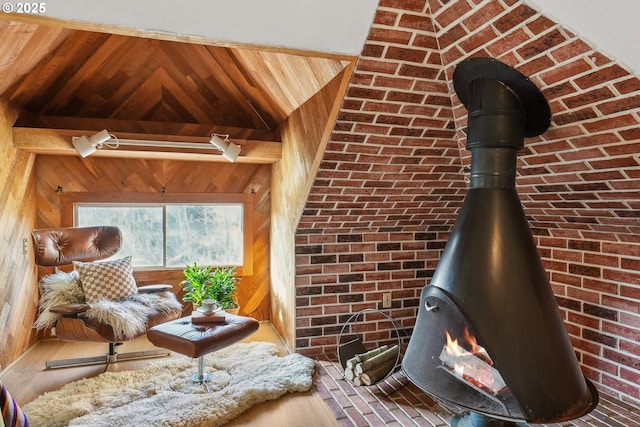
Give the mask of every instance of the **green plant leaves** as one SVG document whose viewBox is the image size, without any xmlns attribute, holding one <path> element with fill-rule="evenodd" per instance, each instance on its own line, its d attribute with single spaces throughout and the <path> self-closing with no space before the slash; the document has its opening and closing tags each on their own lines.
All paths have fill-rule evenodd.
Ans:
<svg viewBox="0 0 640 427">
<path fill-rule="evenodd" d="M 183 290 L 183 301 L 192 303 L 197 306 L 201 305 L 202 300 L 207 299 L 215 299 L 222 309 L 236 307 L 235 296 L 237 280 L 235 266 L 215 268 L 211 266 L 198 266 L 196 262 L 192 265 L 187 265 L 183 273 L 186 279 L 182 282 Z"/>
</svg>

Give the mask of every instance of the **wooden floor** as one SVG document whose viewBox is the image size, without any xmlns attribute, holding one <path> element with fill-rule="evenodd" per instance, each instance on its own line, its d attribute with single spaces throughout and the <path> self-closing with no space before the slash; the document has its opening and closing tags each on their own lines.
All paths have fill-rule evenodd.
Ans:
<svg viewBox="0 0 640 427">
<path fill-rule="evenodd" d="M 45 392 L 55 390 L 70 382 L 85 378 L 97 376 L 105 370 L 104 365 L 46 370 L 44 366 L 45 361 L 50 360 L 100 355 L 107 352 L 107 344 L 62 342 L 57 340 L 48 340 L 40 342 L 30 349 L 16 362 L 0 373 L 0 378 L 20 405 L 24 405 Z M 255 406 L 227 424 L 230 427 L 258 426 L 269 427 L 340 427 L 332 411 L 313 387 L 309 392 L 288 394 L 277 400 L 265 402 Z M 284 356 L 288 351 L 269 322 L 263 322 L 257 332 L 244 341 L 266 341 L 278 344 Z M 128 342 L 117 348 L 119 353 L 152 349 L 155 348 L 144 336 Z M 107 370 L 113 372 L 138 369 L 156 359 L 126 361 L 110 364 Z"/>
</svg>

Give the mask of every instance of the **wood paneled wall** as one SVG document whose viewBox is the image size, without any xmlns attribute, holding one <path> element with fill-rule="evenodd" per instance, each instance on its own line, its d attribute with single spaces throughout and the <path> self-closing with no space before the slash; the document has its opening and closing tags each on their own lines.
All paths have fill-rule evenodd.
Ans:
<svg viewBox="0 0 640 427">
<path fill-rule="evenodd" d="M 344 93 L 344 88 L 351 74 L 352 66 L 349 66 L 339 75 L 289 117 L 282 129 L 282 160 L 274 165 L 272 180 L 272 216 L 271 235 L 274 243 L 271 248 L 272 311 L 271 321 L 282 336 L 288 346 L 292 350 L 296 348 L 295 339 L 297 321 L 295 308 L 296 292 L 295 280 L 296 275 L 295 232 L 308 193 L 312 185 L 342 99 L 336 95 Z"/>
<path fill-rule="evenodd" d="M 64 226 L 61 217 L 61 200 L 70 193 L 103 193 L 105 198 L 116 200 L 119 194 L 159 194 L 164 190 L 166 195 L 181 193 L 236 193 L 250 194 L 254 202 L 253 223 L 254 237 L 252 246 L 253 256 L 253 274 L 241 277 L 238 293 L 242 314 L 250 313 L 260 320 L 268 319 L 270 302 L 269 297 L 269 243 L 270 189 L 271 166 L 242 164 L 157 160 L 90 158 L 82 159 L 76 156 L 38 156 L 36 163 L 37 170 L 38 228 Z M 171 283 L 179 295 L 179 284 L 183 277 L 180 270 L 140 271 L 134 273 L 139 284 L 158 283 Z"/>
<path fill-rule="evenodd" d="M 37 273 L 32 261 L 33 255 L 31 244 L 30 232 L 35 224 L 36 212 L 35 181 L 33 172 L 35 156 L 12 148 L 12 126 L 16 115 L 6 103 L 0 102 L 0 184 L 0 342 L 0 370 L 16 359 L 35 339 L 35 334 L 31 330 L 37 307 Z M 24 239 L 27 239 L 26 253 L 22 252 Z"/>
</svg>

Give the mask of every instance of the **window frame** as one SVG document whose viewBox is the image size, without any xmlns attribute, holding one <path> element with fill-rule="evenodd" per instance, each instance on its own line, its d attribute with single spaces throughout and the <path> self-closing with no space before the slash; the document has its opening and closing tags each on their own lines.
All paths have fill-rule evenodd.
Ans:
<svg viewBox="0 0 640 427">
<path fill-rule="evenodd" d="M 243 265 L 237 268 L 238 274 L 244 276 L 252 275 L 253 269 L 253 236 L 252 217 L 253 205 L 251 195 L 240 193 L 175 193 L 171 194 L 161 193 L 73 193 L 61 193 L 61 226 L 66 227 L 71 227 L 75 225 L 76 204 L 122 204 L 126 205 L 173 204 L 203 204 L 226 203 L 241 204 L 243 213 Z M 181 271 L 184 267 L 179 268 L 155 267 L 136 267 L 135 271 Z"/>
</svg>

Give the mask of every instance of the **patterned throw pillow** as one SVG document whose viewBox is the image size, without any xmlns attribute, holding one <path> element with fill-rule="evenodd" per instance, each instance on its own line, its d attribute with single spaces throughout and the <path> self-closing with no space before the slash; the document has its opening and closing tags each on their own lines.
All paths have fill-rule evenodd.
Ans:
<svg viewBox="0 0 640 427">
<path fill-rule="evenodd" d="M 133 269 L 130 256 L 118 260 L 94 262 L 84 262 L 74 261 L 73 264 L 79 275 L 81 285 L 85 294 L 86 302 L 90 304 L 100 299 L 119 300 L 138 293 L 137 286 L 133 274 Z"/>
</svg>

